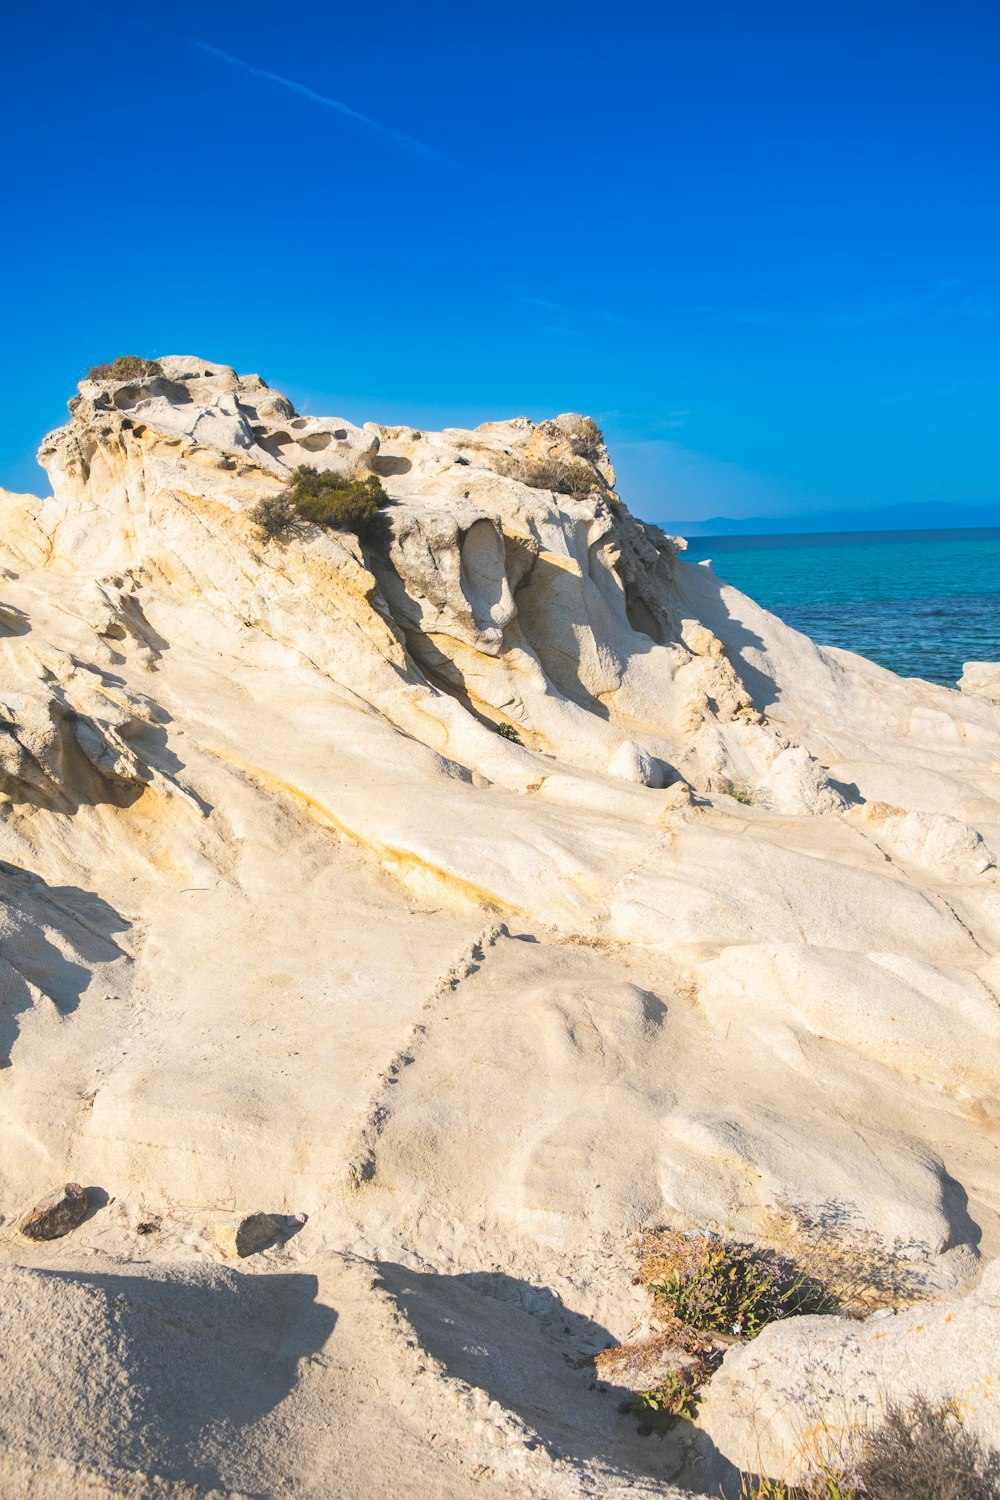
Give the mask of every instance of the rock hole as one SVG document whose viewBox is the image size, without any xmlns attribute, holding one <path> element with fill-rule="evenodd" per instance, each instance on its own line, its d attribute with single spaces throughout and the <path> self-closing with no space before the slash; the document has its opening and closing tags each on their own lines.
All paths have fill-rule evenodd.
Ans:
<svg viewBox="0 0 1000 1500">
<path fill-rule="evenodd" d="M 646 635 L 657 644 L 662 644 L 662 633 L 658 622 L 650 609 L 643 599 L 637 595 L 626 599 L 626 612 L 629 623 L 634 632 Z"/>
</svg>

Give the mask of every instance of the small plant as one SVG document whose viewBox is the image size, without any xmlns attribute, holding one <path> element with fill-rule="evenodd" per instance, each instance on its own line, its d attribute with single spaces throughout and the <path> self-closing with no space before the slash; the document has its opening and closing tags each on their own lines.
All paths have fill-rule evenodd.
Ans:
<svg viewBox="0 0 1000 1500">
<path fill-rule="evenodd" d="M 711 1371 L 709 1365 L 700 1363 L 670 1372 L 655 1388 L 632 1395 L 628 1402 L 629 1411 L 647 1420 L 651 1417 L 693 1420 L 701 1399 L 700 1388 Z"/>
<path fill-rule="evenodd" d="M 264 541 L 284 540 L 296 526 L 299 518 L 294 506 L 285 492 L 278 495 L 263 498 L 250 510 L 250 518 L 257 526 Z"/>
<path fill-rule="evenodd" d="M 573 452 L 579 457 L 594 461 L 603 457 L 604 437 L 600 428 L 591 417 L 584 417 L 580 429 L 570 435 L 569 441 Z"/>
<path fill-rule="evenodd" d="M 821 1475 L 802 1485 L 791 1486 L 779 1481 L 760 1476 L 741 1474 L 738 1500 L 872 1500 L 871 1496 L 866 1496 L 853 1485 L 840 1478 L 830 1475 Z"/>
<path fill-rule="evenodd" d="M 113 361 L 96 365 L 88 370 L 88 380 L 106 380 L 127 381 L 162 375 L 162 367 L 158 361 L 145 359 L 135 355 L 117 356 Z"/>
<path fill-rule="evenodd" d="M 283 539 L 303 525 L 314 524 L 330 529 L 349 532 L 370 540 L 383 540 L 386 530 L 385 520 L 380 509 L 389 501 L 379 477 L 373 474 L 345 476 L 320 471 L 308 465 L 301 465 L 295 470 L 288 486 L 279 495 L 262 499 L 249 513 L 264 540 Z"/>
<path fill-rule="evenodd" d="M 756 798 L 753 789 L 744 783 L 727 780 L 722 785 L 723 794 L 744 805 L 754 805 Z"/>
<path fill-rule="evenodd" d="M 789 1316 L 831 1311 L 831 1303 L 820 1285 L 790 1261 L 771 1252 L 729 1240 L 705 1236 L 690 1237 L 675 1231 L 648 1237 L 639 1277 L 648 1285 L 658 1304 L 680 1322 L 695 1329 L 751 1338 L 769 1324 Z"/>
<path fill-rule="evenodd" d="M 500 722 L 496 727 L 496 731 L 500 736 L 514 744 L 523 745 L 523 741 L 519 732 L 514 725 L 507 722 Z"/>
<path fill-rule="evenodd" d="M 360 536 L 373 536 L 383 533 L 385 523 L 380 509 L 389 501 L 380 478 L 373 474 L 346 477 L 319 471 L 309 465 L 300 465 L 294 472 L 287 495 L 302 521 L 334 529 L 350 531 Z"/>
</svg>

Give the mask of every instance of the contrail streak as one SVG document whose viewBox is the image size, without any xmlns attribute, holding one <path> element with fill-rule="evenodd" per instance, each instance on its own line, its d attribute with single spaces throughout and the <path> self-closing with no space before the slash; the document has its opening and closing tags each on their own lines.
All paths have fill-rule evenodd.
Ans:
<svg viewBox="0 0 1000 1500">
<path fill-rule="evenodd" d="M 319 93 L 304 85 L 253 65 L 223 50 L 191 37 L 191 44 L 199 50 L 256 79 L 263 80 L 288 90 L 318 105 L 336 112 L 360 126 L 427 159 L 451 166 L 447 158 L 433 148 L 404 134 L 382 125 L 357 111 L 340 101 Z"/>
</svg>

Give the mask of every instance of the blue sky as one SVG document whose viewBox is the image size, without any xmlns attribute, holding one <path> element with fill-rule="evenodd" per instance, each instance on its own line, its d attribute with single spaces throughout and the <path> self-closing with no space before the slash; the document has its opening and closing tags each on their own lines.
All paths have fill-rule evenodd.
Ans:
<svg viewBox="0 0 1000 1500">
<path fill-rule="evenodd" d="M 436 426 L 576 409 L 595 415 L 608 434 L 626 502 L 649 519 L 807 512 L 925 501 L 984 504 L 1000 501 L 1000 279 L 997 73 L 1000 14 L 994 4 L 722 3 L 435 5 L 149 3 L 36 1 L 4 21 L 4 341 L 0 482 L 16 489 L 45 486 L 32 454 L 88 365 L 121 353 L 193 352 L 260 373 L 309 412 Z"/>
</svg>

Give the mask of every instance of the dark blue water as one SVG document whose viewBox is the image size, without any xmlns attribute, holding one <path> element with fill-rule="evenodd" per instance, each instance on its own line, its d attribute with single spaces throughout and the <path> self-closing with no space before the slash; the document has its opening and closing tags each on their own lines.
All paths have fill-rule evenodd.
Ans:
<svg viewBox="0 0 1000 1500">
<path fill-rule="evenodd" d="M 859 653 L 898 673 L 953 686 L 966 660 L 1000 660 L 1000 528 L 958 530 L 690 538 L 685 560 L 696 562 L 711 557 L 715 573 L 821 644 L 838 646 Z"/>
</svg>

